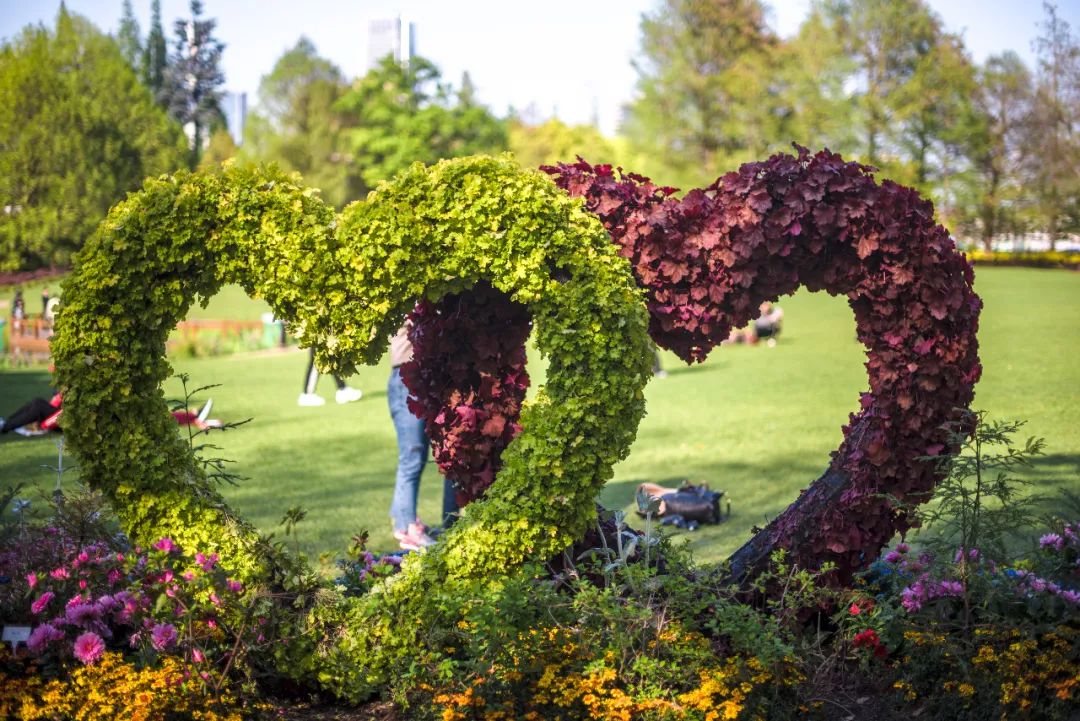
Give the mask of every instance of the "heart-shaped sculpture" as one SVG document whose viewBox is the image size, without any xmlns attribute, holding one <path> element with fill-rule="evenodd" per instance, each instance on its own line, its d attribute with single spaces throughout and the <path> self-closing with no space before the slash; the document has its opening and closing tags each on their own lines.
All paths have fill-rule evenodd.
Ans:
<svg viewBox="0 0 1080 721">
<path fill-rule="evenodd" d="M 784 547 L 801 566 L 817 568 L 827 561 L 838 565 L 837 582 L 870 563 L 893 534 L 909 527 L 909 507 L 925 501 L 939 479 L 935 465 L 921 458 L 948 453 L 945 425 L 958 420 L 971 401 L 980 370 L 975 336 L 981 303 L 972 290 L 973 272 L 944 229 L 933 222 L 933 208 L 913 191 L 889 182 L 875 183 L 868 168 L 825 151 L 812 156 L 802 147 L 795 156 L 781 154 L 761 163 L 752 163 L 678 200 L 640 175 L 615 176 L 610 166 L 592 166 L 584 162 L 547 168 L 561 188 L 586 199 L 587 207 L 601 218 L 647 295 L 652 339 L 689 362 L 704 360 L 711 349 L 755 316 L 760 304 L 802 287 L 847 296 L 855 314 L 858 338 L 867 346 L 869 389 L 844 430 L 845 439 L 822 478 L 731 559 L 734 573 L 744 578 L 760 570 L 773 550 Z M 499 466 L 499 451 L 512 437 L 524 384 L 523 351 L 506 340 L 525 337 L 528 321 L 511 302 L 485 294 L 478 300 L 466 294 L 422 307 L 414 316 L 417 355 L 402 373 L 419 401 L 441 469 L 459 485 L 461 501 L 479 497 Z M 449 342 L 455 347 L 452 363 L 442 346 Z"/>
<path fill-rule="evenodd" d="M 232 512 L 178 435 L 160 386 L 171 372 L 164 355 L 166 337 L 195 299 L 211 297 L 224 283 L 239 283 L 299 329 L 303 343 L 313 345 L 322 366 L 346 371 L 356 361 L 376 362 L 407 313 L 421 297 L 435 301 L 484 281 L 525 305 L 536 323 L 538 348 L 549 358 L 548 383 L 522 415 L 524 430 L 503 454 L 503 468 L 482 503 L 473 504 L 438 545 L 406 561 L 394 582 L 362 599 L 311 614 L 328 627 L 298 635 L 281 667 L 289 674 L 311 673 L 343 696 L 363 697 L 402 653 L 416 653 L 420 621 L 454 623 L 455 603 L 469 603 L 479 586 L 497 583 L 528 559 L 548 558 L 580 537 L 595 517 L 593 499 L 630 447 L 645 406 L 642 389 L 649 376 L 648 318 L 626 261 L 619 258 L 599 220 L 537 172 L 524 172 L 510 159 L 472 158 L 413 168 L 337 215 L 313 194 L 279 172 L 231 168 L 220 174 L 182 174 L 153 180 L 114 208 L 79 256 L 67 281 L 53 345 L 58 381 L 65 394 L 65 431 L 86 482 L 109 497 L 128 535 L 143 545 L 167 535 L 190 551 L 218 552 L 222 564 L 252 587 L 294 588 L 297 568 Z M 332 648 L 314 652 L 303 640 L 334 637 Z M 442 594 L 436 611 L 423 603 L 437 586 Z"/>
</svg>

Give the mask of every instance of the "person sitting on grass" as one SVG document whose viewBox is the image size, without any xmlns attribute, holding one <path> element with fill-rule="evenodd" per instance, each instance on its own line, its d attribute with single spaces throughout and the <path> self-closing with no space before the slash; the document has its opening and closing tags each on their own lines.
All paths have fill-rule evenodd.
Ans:
<svg viewBox="0 0 1080 721">
<path fill-rule="evenodd" d="M 770 302 L 766 301 L 759 306 L 759 316 L 746 328 L 733 330 L 724 344 L 739 343 L 756 344 L 762 339 L 767 339 L 768 348 L 776 345 L 776 340 L 782 329 L 783 310 L 779 306 L 775 306 Z"/>
<path fill-rule="evenodd" d="M 60 420 L 62 413 L 62 393 L 57 393 L 49 400 L 39 397 L 34 398 L 19 408 L 6 418 L 0 418 L 0 433 L 14 432 L 27 437 L 42 435 L 51 431 L 61 432 Z M 213 402 L 209 398 L 198 413 L 185 410 L 176 410 L 171 413 L 180 425 L 192 425 L 201 430 L 222 426 L 221 420 L 207 419 Z"/>
</svg>

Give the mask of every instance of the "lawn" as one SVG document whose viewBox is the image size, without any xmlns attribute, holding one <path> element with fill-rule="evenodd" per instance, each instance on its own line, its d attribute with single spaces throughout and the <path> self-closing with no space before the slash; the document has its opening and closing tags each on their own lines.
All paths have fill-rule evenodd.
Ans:
<svg viewBox="0 0 1080 721">
<path fill-rule="evenodd" d="M 683 479 L 703 481 L 729 494 L 734 516 L 722 525 L 681 534 L 702 560 L 721 560 L 747 538 L 751 529 L 777 514 L 825 469 L 830 452 L 841 442 L 840 429 L 866 386 L 861 346 L 854 340 L 854 323 L 843 299 L 803 292 L 781 301 L 786 313 L 784 334 L 776 348 L 735 346 L 716 350 L 705 364 L 685 368 L 670 354 L 663 358 L 668 377 L 652 381 L 647 388 L 648 412 L 629 458 L 619 464 L 600 498 L 605 505 L 630 510 L 635 486 L 644 480 L 674 485 Z M 279 521 L 289 507 L 301 506 L 309 513 L 297 529 L 302 547 L 311 555 L 340 555 L 352 534 L 366 528 L 377 551 L 393 549 L 388 515 L 397 450 L 384 396 L 388 365 L 362 369 L 349 383 L 365 391 L 362 401 L 340 407 L 332 402 L 333 380 L 322 378 L 319 391 L 331 401 L 324 408 L 297 407 L 307 352 L 290 350 L 204 359 L 174 358 L 173 367 L 199 384 L 221 384 L 212 391 L 215 418 L 253 422 L 212 439 L 247 480 L 223 490 L 230 503 L 266 532 L 280 532 Z M 984 371 L 973 406 L 1001 419 L 1027 419 L 1026 434 L 1045 437 L 1048 451 L 1027 473 L 1041 493 L 1062 486 L 1080 489 L 1080 274 L 1056 270 L 985 268 L 978 271 L 977 290 L 986 301 L 979 334 Z M 26 480 L 50 489 L 56 477 L 40 466 L 56 462 L 55 437 L 24 439 L 8 434 L 0 439 L 0 486 Z M 49 373 L 42 367 L 0 371 L 0 415 L 33 396 L 48 394 Z M 192 316 L 257 319 L 266 307 L 231 287 Z M 441 485 L 429 464 L 421 494 L 420 513 L 427 520 L 436 519 Z M 180 396 L 180 383 L 171 380 L 165 390 L 168 397 Z M 0 288 L 0 298 L 9 299 L 12 290 Z M 75 474 L 67 474 L 63 483 L 74 484 Z"/>
</svg>

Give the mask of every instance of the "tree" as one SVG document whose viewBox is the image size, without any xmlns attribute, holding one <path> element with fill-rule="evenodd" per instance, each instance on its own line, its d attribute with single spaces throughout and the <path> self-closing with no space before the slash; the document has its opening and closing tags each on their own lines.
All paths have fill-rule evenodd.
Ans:
<svg viewBox="0 0 1080 721">
<path fill-rule="evenodd" d="M 760 0 L 665 0 L 654 14 L 642 18 L 641 62 L 634 62 L 639 75 L 636 98 L 629 106 L 623 129 L 634 146 L 656 159 L 644 168 L 647 173 L 683 187 L 707 183 L 735 165 L 766 153 L 777 145 L 776 139 L 787 135 L 782 126 L 790 114 L 781 104 L 775 52 L 779 41 L 766 26 L 764 8 Z"/>
<path fill-rule="evenodd" d="M 337 208 L 362 196 L 359 174 L 348 150 L 345 134 L 354 124 L 351 116 L 337 108 L 336 104 L 349 88 L 341 72 L 333 63 L 319 56 L 311 41 L 303 37 L 279 59 L 271 72 L 262 78 L 259 90 L 259 110 L 249 115 L 245 130 L 244 157 L 261 162 L 275 162 L 288 170 L 301 172 L 308 184 L 320 188 L 325 198 Z"/>
<path fill-rule="evenodd" d="M 1038 59 L 1036 92 L 1029 144 L 1031 151 L 1031 174 L 1036 195 L 1040 220 L 1050 239 L 1050 249 L 1054 249 L 1059 233 L 1080 229 L 1080 92 L 1080 41 L 1070 31 L 1069 24 L 1060 18 L 1054 5 L 1044 2 L 1045 19 L 1042 25 L 1042 33 L 1034 43 Z"/>
<path fill-rule="evenodd" d="M 140 37 L 140 30 L 131 5 L 131 0 L 124 0 L 121 20 L 116 38 L 119 47 L 124 58 L 133 69 L 138 69 L 141 64 L 144 51 Z"/>
<path fill-rule="evenodd" d="M 505 124 L 466 94 L 455 95 L 450 87 L 440 82 L 440 74 L 436 66 L 426 59 L 415 57 L 400 65 L 389 56 L 356 83 L 336 106 L 349 115 L 354 127 L 347 132 L 349 146 L 364 192 L 374 187 L 380 180 L 389 179 L 414 162 L 432 163 L 441 159 L 506 150 L 507 140 Z"/>
<path fill-rule="evenodd" d="M 571 162 L 579 155 L 593 162 L 608 163 L 619 163 L 615 143 L 602 135 L 593 125 L 581 125 L 569 126 L 556 118 L 552 118 L 538 125 L 531 125 L 515 117 L 509 122 L 509 147 L 522 167 L 535 169 L 542 165 L 564 162 Z"/>
<path fill-rule="evenodd" d="M 164 99 L 165 75 L 167 64 L 167 47 L 161 20 L 160 0 L 152 0 L 151 11 L 151 22 L 146 44 L 143 48 L 143 52 L 141 69 L 143 82 L 150 90 L 153 97 L 163 107 L 168 106 Z"/>
<path fill-rule="evenodd" d="M 790 139 L 809 148 L 827 147 L 846 156 L 856 156 L 858 149 L 857 133 L 851 119 L 857 114 L 856 98 L 845 87 L 855 71 L 854 60 L 843 52 L 833 21 L 818 5 L 814 5 L 795 37 L 779 47 L 779 73 L 782 84 L 783 104 L 791 110 Z"/>
<path fill-rule="evenodd" d="M 42 27 L 29 27 L 0 50 L 0 165 L 0 269 L 7 270 L 66 265 L 112 206 L 149 176 L 175 170 L 183 163 L 183 134 L 156 105 L 123 56 L 115 41 L 61 6 L 54 32 Z"/>
<path fill-rule="evenodd" d="M 914 93 L 904 93 L 905 87 L 917 73 L 925 58 L 937 46 L 941 33 L 941 22 L 921 0 L 828 0 L 823 7 L 830 17 L 837 48 L 852 60 L 854 71 L 851 84 L 858 89 L 854 93 L 858 110 L 856 122 L 861 131 L 860 146 L 862 160 L 880 167 L 888 155 L 897 151 L 896 145 L 890 146 L 890 131 L 901 104 Z"/>
<path fill-rule="evenodd" d="M 224 75 L 220 67 L 224 45 L 213 36 L 216 21 L 202 18 L 202 0 L 190 0 L 191 19 L 178 19 L 174 25 L 174 53 L 165 71 L 164 92 L 169 113 L 182 124 L 188 134 L 191 151 L 190 166 L 195 167 L 212 126 L 223 121 L 220 103 Z"/>
<path fill-rule="evenodd" d="M 976 122 L 970 126 L 966 153 L 974 166 L 972 204 L 975 208 L 979 234 L 984 248 L 990 252 L 994 237 L 1007 228 L 1015 229 L 1017 212 L 1023 190 L 1024 142 L 1031 116 L 1033 79 L 1030 72 L 1018 55 L 1010 51 L 991 57 L 979 69 L 977 89 L 973 99 Z"/>
</svg>

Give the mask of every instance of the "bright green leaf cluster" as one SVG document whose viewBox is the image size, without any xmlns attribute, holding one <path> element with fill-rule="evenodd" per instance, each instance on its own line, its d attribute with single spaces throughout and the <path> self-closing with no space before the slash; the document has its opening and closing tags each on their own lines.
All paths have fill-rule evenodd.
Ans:
<svg viewBox="0 0 1080 721">
<path fill-rule="evenodd" d="M 54 348 L 59 383 L 65 394 L 65 432 L 82 465 L 85 480 L 108 495 L 130 536 L 145 544 L 167 535 L 187 546 L 216 552 L 244 581 L 280 583 L 291 576 L 280 553 L 271 553 L 250 526 L 235 516 L 195 463 L 169 414 L 160 385 L 172 371 L 164 357 L 165 338 L 196 298 L 204 302 L 226 283 L 239 283 L 292 323 L 325 368 L 347 369 L 357 362 L 376 362 L 412 304 L 422 297 L 435 300 L 484 280 L 530 307 L 540 351 L 549 358 L 548 384 L 522 413 L 523 432 L 505 452 L 503 468 L 483 501 L 471 505 L 440 544 L 405 562 L 402 574 L 347 609 L 341 602 L 315 608 L 308 622 L 323 627 L 323 652 L 286 667 L 295 674 L 312 674 L 339 695 L 359 698 L 385 681 L 396 666 L 437 651 L 419 645 L 423 625 L 456 623 L 481 587 L 495 588 L 530 559 L 548 559 L 581 536 L 595 516 L 594 497 L 630 447 L 644 412 L 643 390 L 651 360 L 643 298 L 599 221 L 538 173 L 522 171 L 512 160 L 477 157 L 442 162 L 428 169 L 419 164 L 336 216 L 321 200 L 276 170 L 228 168 L 221 174 L 180 174 L 151 181 L 115 208 L 82 253 L 66 284 Z"/>
</svg>

